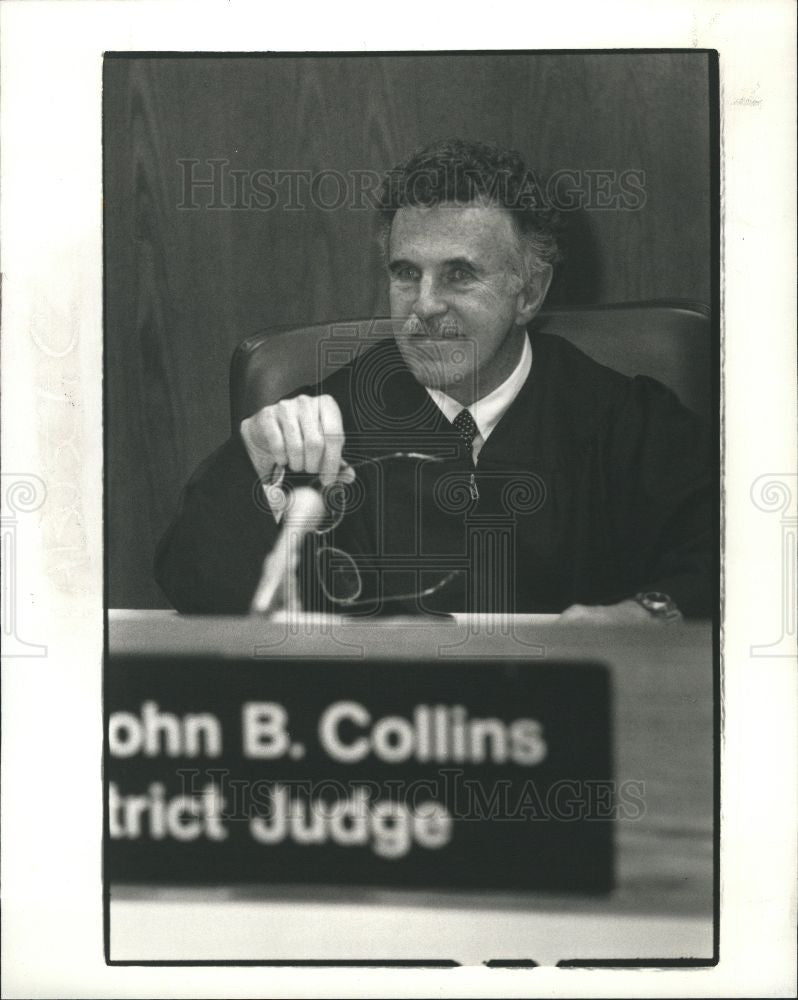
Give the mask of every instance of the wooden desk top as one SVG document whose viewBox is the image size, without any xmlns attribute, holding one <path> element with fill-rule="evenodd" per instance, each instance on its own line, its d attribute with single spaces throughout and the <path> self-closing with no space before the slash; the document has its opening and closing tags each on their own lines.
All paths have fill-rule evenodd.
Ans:
<svg viewBox="0 0 798 1000">
<path fill-rule="evenodd" d="M 201 947 L 217 950 L 202 957 L 259 958 L 432 958 L 457 960 L 475 946 L 474 919 L 490 938 L 491 928 L 505 928 L 482 959 L 525 958 L 540 962 L 544 951 L 555 961 L 567 957 L 711 957 L 712 946 L 713 880 L 713 668 L 711 627 L 704 623 L 631 629 L 561 626 L 546 616 L 472 619 L 435 623 L 417 621 L 269 623 L 255 618 L 199 618 L 158 611 L 112 611 L 109 615 L 109 647 L 111 654 L 198 654 L 219 656 L 221 670 L 230 658 L 279 659 L 316 656 L 362 660 L 364 670 L 376 659 L 456 658 L 464 663 L 501 655 L 529 665 L 558 658 L 597 658 L 611 664 L 615 697 L 615 755 L 617 780 L 644 783 L 645 814 L 637 820 L 617 821 L 618 887 L 609 897 L 592 899 L 531 894 L 304 889 L 270 886 L 219 890 L 149 890 L 120 886 L 113 887 L 112 927 L 116 927 L 116 958 L 141 956 L 141 948 L 183 950 Z M 251 928 L 270 925 L 268 944 L 252 945 Z M 228 928 L 243 920 L 250 931 L 230 935 L 218 921 L 226 913 Z M 313 938 L 306 933 L 322 913 L 327 915 Z M 342 955 L 339 945 L 345 938 L 353 955 Z M 427 945 L 424 954 L 409 954 L 406 949 Z M 443 913 L 449 932 L 441 934 Z"/>
</svg>

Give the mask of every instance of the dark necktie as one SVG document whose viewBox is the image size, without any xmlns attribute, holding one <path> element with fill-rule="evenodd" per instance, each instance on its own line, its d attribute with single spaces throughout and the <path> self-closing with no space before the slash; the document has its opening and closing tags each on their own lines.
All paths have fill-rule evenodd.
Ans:
<svg viewBox="0 0 798 1000">
<path fill-rule="evenodd" d="M 452 422 L 459 435 L 466 445 L 468 449 L 469 455 L 473 458 L 472 446 L 475 438 L 479 433 L 477 425 L 468 409 L 464 408 Z"/>
</svg>

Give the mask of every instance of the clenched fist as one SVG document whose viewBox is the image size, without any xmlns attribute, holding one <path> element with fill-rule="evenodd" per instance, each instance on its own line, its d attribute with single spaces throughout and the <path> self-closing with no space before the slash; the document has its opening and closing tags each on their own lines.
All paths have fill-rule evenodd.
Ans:
<svg viewBox="0 0 798 1000">
<path fill-rule="evenodd" d="M 265 407 L 241 423 L 241 435 L 251 461 L 260 478 L 269 481 L 281 476 L 286 467 L 292 471 L 317 474 L 324 487 L 337 481 L 349 483 L 355 479 L 354 470 L 341 459 L 345 439 L 341 412 L 335 399 L 329 395 L 314 396 L 300 395 Z"/>
</svg>

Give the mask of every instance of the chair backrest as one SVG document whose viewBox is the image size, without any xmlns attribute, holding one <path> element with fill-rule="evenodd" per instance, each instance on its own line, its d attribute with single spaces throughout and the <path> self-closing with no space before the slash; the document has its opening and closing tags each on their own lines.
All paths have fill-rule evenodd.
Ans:
<svg viewBox="0 0 798 1000">
<path fill-rule="evenodd" d="M 710 315 L 708 307 L 693 302 L 661 301 L 612 305 L 543 309 L 536 319 L 533 327 L 565 338 L 600 363 L 628 375 L 652 376 L 673 390 L 683 403 L 704 418 L 709 420 L 711 400 L 711 370 Z M 358 319 L 300 327 L 267 329 L 244 340 L 234 351 L 230 373 L 231 420 L 233 427 L 263 406 L 273 403 L 300 386 L 317 383 L 377 341 L 391 336 L 390 319 Z"/>
</svg>

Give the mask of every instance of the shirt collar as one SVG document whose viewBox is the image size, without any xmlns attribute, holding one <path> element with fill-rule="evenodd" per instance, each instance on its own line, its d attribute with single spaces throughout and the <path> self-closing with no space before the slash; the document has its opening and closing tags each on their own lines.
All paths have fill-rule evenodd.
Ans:
<svg viewBox="0 0 798 1000">
<path fill-rule="evenodd" d="M 486 440 L 517 396 L 531 372 L 533 357 L 528 335 L 524 339 L 521 358 L 513 371 L 507 379 L 489 394 L 466 407 L 473 417 L 483 441 Z M 425 387 L 428 394 L 450 422 L 465 408 L 450 396 L 435 388 Z"/>
</svg>

